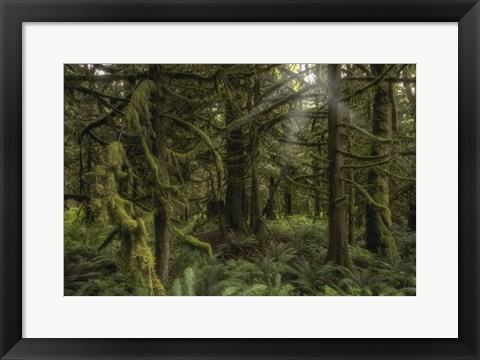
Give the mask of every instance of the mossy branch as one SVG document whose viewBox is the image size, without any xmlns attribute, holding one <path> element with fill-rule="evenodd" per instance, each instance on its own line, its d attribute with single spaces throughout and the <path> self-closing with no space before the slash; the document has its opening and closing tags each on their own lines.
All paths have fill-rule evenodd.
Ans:
<svg viewBox="0 0 480 360">
<path fill-rule="evenodd" d="M 341 150 L 342 149 L 336 149 L 336 151 L 345 156 L 351 158 L 358 160 L 375 160 L 384 159 L 388 157 L 389 157 L 389 154 L 388 153 L 380 155 L 374 155 L 370 156 L 353 153 Z"/>
<path fill-rule="evenodd" d="M 284 105 L 290 102 L 301 98 L 303 94 L 315 88 L 312 84 L 311 86 L 307 86 L 294 93 L 283 98 L 277 101 L 270 106 L 265 108 L 261 110 L 250 114 L 241 118 L 235 120 L 227 126 L 227 130 L 232 130 L 246 124 L 252 120 L 268 114 L 279 107 Z M 277 121 L 275 120 L 286 118 L 286 115 L 280 115 L 270 121 L 262 126 L 261 131 L 265 130 L 272 126 Z"/>
<path fill-rule="evenodd" d="M 173 116 L 169 115 L 164 115 L 173 121 L 178 123 L 191 129 L 210 149 L 214 157 L 214 161 L 217 172 L 217 176 L 218 196 L 221 197 L 223 193 L 223 177 L 224 171 L 222 158 L 220 155 L 216 150 L 209 136 L 198 127 L 188 122 Z"/>
<path fill-rule="evenodd" d="M 347 169 L 355 169 L 362 168 L 375 167 L 381 165 L 386 164 L 390 162 L 390 159 L 380 161 L 371 163 L 359 164 L 349 164 L 342 166 L 342 168 Z"/>
<path fill-rule="evenodd" d="M 277 140 L 280 142 L 285 143 L 291 145 L 303 146 L 308 147 L 317 147 L 320 145 L 325 144 L 322 142 L 309 142 L 299 141 L 291 139 L 285 138 L 278 138 Z"/>
<path fill-rule="evenodd" d="M 382 143 L 391 143 L 393 142 L 391 138 L 386 138 L 378 136 L 375 135 L 362 128 L 352 124 L 348 123 L 343 123 L 335 125 L 338 127 L 344 127 L 355 130 L 365 136 L 374 141 Z"/>
<path fill-rule="evenodd" d="M 210 257 L 213 255 L 211 245 L 208 243 L 200 241 L 199 239 L 191 235 L 189 235 L 180 230 L 174 226 L 172 224 L 171 228 L 172 227 L 174 231 L 178 238 L 194 248 L 195 248 L 205 253 Z"/>
<path fill-rule="evenodd" d="M 111 74 L 97 75 L 91 76 L 92 81 L 104 82 L 108 82 L 118 80 L 133 81 L 144 78 L 148 75 L 145 73 L 141 73 L 137 74 Z M 76 75 L 64 75 L 64 82 L 79 81 L 87 81 L 90 79 L 85 75 Z"/>
<path fill-rule="evenodd" d="M 318 190 L 318 187 L 306 184 L 304 184 L 297 182 L 290 177 L 288 176 L 286 176 L 285 179 L 290 183 L 297 186 L 308 189 L 313 190 Z"/>
<path fill-rule="evenodd" d="M 327 159 L 329 158 L 323 157 L 313 152 L 310 152 L 310 155 L 314 158 L 321 161 L 325 162 L 329 162 L 331 160 Z"/>
<path fill-rule="evenodd" d="M 185 79 L 187 80 L 191 79 L 196 80 L 201 82 L 204 81 L 211 81 L 215 79 L 219 73 L 220 69 L 222 69 L 223 65 L 219 65 L 217 69 L 211 74 L 208 76 L 202 75 L 204 74 L 195 73 L 172 71 L 165 71 L 165 74 L 171 78 L 176 79 Z"/>
<path fill-rule="evenodd" d="M 342 178 L 341 180 L 354 186 L 365 198 L 369 204 L 378 209 L 385 211 L 389 211 L 388 207 L 385 206 L 376 202 L 370 195 L 364 187 L 363 187 L 359 184 L 353 181 L 348 179 Z"/>
<path fill-rule="evenodd" d="M 380 74 L 377 78 L 363 87 L 356 90 L 351 94 L 339 99 L 339 102 L 343 102 L 347 101 L 356 96 L 364 92 L 369 89 L 369 88 L 374 86 L 381 82 L 386 75 L 394 68 L 395 64 L 391 64 L 386 68 L 384 72 Z"/>
<path fill-rule="evenodd" d="M 392 173 L 386 170 L 379 167 L 376 167 L 376 169 L 380 171 L 389 176 L 397 178 L 401 180 L 407 181 L 411 181 L 415 182 L 416 180 L 415 178 L 407 177 L 406 177 Z"/>
<path fill-rule="evenodd" d="M 408 84 L 412 83 L 416 83 L 416 78 L 393 77 L 392 77 L 386 77 L 382 80 L 389 83 L 404 83 Z M 370 76 L 364 76 L 360 77 L 346 77 L 340 80 L 345 81 L 366 81 L 364 82 L 376 80 L 375 79 L 377 78 Z"/>
<path fill-rule="evenodd" d="M 89 94 L 96 96 L 98 96 L 109 99 L 121 102 L 129 101 L 128 100 L 127 98 L 118 97 L 113 95 L 103 93 L 99 91 L 81 86 L 74 89 L 74 90 L 82 93 Z"/>
<path fill-rule="evenodd" d="M 347 195 L 343 195 L 342 197 L 334 199 L 333 203 L 335 204 L 345 201 L 347 197 Z"/>
<path fill-rule="evenodd" d="M 193 99 L 182 95 L 169 89 L 165 86 L 162 86 L 162 89 L 167 93 L 172 96 L 177 98 L 183 102 L 186 103 L 196 106 L 207 106 L 214 103 L 219 98 L 215 95 L 209 97 L 201 98 L 197 98 Z"/>
<path fill-rule="evenodd" d="M 173 150 L 167 148 L 167 152 L 178 160 L 184 163 L 190 162 L 194 160 L 196 156 L 202 149 L 203 142 L 198 142 L 200 143 L 196 144 L 192 150 L 184 152 L 184 153 L 177 152 Z"/>
</svg>

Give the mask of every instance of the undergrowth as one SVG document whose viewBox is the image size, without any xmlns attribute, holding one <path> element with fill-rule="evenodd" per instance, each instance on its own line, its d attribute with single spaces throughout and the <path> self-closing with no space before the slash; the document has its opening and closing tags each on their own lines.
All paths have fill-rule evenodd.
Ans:
<svg viewBox="0 0 480 360">
<path fill-rule="evenodd" d="M 314 221 L 301 215 L 267 223 L 268 244 L 266 248 L 261 248 L 254 236 L 243 237 L 239 236 L 230 237 L 226 243 L 220 246 L 211 258 L 180 243 L 173 243 L 170 260 L 170 283 L 166 284 L 168 295 L 179 296 L 378 296 L 411 296 L 416 294 L 415 233 L 403 227 L 395 227 L 394 232 L 401 260 L 395 264 L 390 264 L 365 249 L 362 239 L 358 240 L 356 246 L 349 246 L 349 252 L 354 267 L 350 270 L 325 261 L 328 239 L 328 227 L 325 221 Z M 90 227 L 88 232 L 81 226 L 80 215 L 78 210 L 66 212 L 65 220 L 65 295 L 146 295 L 146 285 L 131 283 L 120 271 L 115 256 L 115 242 L 105 249 L 98 251 L 99 246 L 112 229 Z"/>
</svg>

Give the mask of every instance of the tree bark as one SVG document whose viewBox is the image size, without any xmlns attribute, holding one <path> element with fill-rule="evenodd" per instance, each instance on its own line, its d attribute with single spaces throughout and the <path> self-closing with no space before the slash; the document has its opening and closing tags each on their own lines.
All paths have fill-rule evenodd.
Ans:
<svg viewBox="0 0 480 360">
<path fill-rule="evenodd" d="M 349 256 L 345 233 L 345 211 L 344 206 L 345 200 L 344 185 L 342 178 L 343 155 L 337 151 L 343 144 L 341 129 L 338 125 L 341 121 L 338 105 L 339 86 L 340 78 L 340 65 L 328 65 L 328 81 L 330 92 L 328 99 L 328 134 L 329 180 L 329 241 L 326 262 L 333 261 L 340 265 L 351 268 L 351 264 Z"/>
<path fill-rule="evenodd" d="M 257 168 L 257 157 L 259 138 L 260 135 L 257 133 L 257 129 L 254 129 L 255 125 L 252 125 L 251 130 L 251 201 L 251 213 L 250 224 L 251 230 L 255 235 L 257 240 L 261 246 L 265 246 L 265 234 L 261 211 L 260 202 L 259 184 L 259 180 Z"/>
<path fill-rule="evenodd" d="M 169 267 L 170 238 L 167 225 L 167 218 L 161 208 L 157 207 L 154 213 L 154 224 L 155 230 L 154 237 L 155 259 L 155 269 L 158 277 L 164 285 L 168 283 Z"/>
<path fill-rule="evenodd" d="M 272 220 L 274 219 L 274 210 L 275 202 L 274 204 L 275 194 L 276 190 L 278 186 L 279 181 L 275 185 L 275 180 L 273 176 L 270 176 L 269 183 L 269 195 L 265 206 L 262 213 L 267 219 Z"/>
<path fill-rule="evenodd" d="M 355 227 L 355 188 L 351 185 L 348 190 L 348 205 L 347 209 L 348 221 L 348 245 L 355 245 L 354 229 Z M 347 137 L 347 148 L 348 152 L 352 152 L 352 134 L 350 130 Z M 348 177 L 350 181 L 354 182 L 355 180 L 354 176 L 354 172 L 351 167 L 348 171 Z M 347 117 L 347 122 L 351 123 L 350 117 Z"/>
<path fill-rule="evenodd" d="M 166 190 L 156 187 L 154 190 L 154 220 L 155 232 L 154 237 L 155 259 L 155 268 L 157 275 L 163 284 L 167 284 L 169 275 L 170 236 L 168 228 L 168 224 L 170 220 L 167 201 L 169 195 Z M 160 179 L 163 184 L 169 185 L 170 181 L 167 164 L 167 156 L 165 146 L 165 131 L 161 117 L 161 86 L 160 86 L 162 70 L 160 65 L 152 65 L 148 76 L 157 84 L 157 89 L 152 95 L 152 128 L 156 136 L 151 139 L 152 143 L 152 154 L 156 159 Z"/>
<path fill-rule="evenodd" d="M 236 127 L 227 134 L 226 148 L 227 152 L 226 163 L 227 182 L 226 197 L 226 215 L 229 227 L 233 230 L 248 234 L 246 219 L 245 192 L 245 186 L 244 182 L 245 176 L 245 156 L 244 152 L 242 127 Z M 233 105 L 230 100 L 226 100 L 226 126 L 234 121 L 234 115 L 232 109 Z"/>
<path fill-rule="evenodd" d="M 391 229 L 392 225 L 391 214 L 389 207 L 389 181 L 388 176 L 380 169 L 388 170 L 388 163 L 377 167 L 370 168 L 368 175 L 368 187 L 369 193 L 374 201 L 377 205 L 367 203 L 366 208 L 366 246 L 368 250 L 379 254 L 390 262 L 394 262 L 398 258 L 398 253 Z M 388 83 L 381 81 L 375 87 L 375 92 L 373 108 L 372 134 L 384 138 L 391 138 L 392 134 L 392 106 L 389 93 L 390 89 Z M 371 156 L 389 155 L 390 151 L 390 146 L 388 143 L 373 141 L 371 147 Z M 372 64 L 371 67 L 374 75 L 378 76 L 385 71 L 385 65 L 379 64 Z"/>
</svg>

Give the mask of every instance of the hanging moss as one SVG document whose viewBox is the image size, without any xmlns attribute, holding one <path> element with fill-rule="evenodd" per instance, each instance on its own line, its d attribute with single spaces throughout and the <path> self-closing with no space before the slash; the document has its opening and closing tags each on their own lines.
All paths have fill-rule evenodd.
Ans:
<svg viewBox="0 0 480 360">
<path fill-rule="evenodd" d="M 113 142 L 105 148 L 103 158 L 105 164 L 109 170 L 116 170 L 121 168 L 125 162 L 126 156 L 123 146 L 120 142 Z"/>
<path fill-rule="evenodd" d="M 210 244 L 205 242 L 203 242 L 191 235 L 189 235 L 176 228 L 172 225 L 174 231 L 178 238 L 194 248 L 195 248 L 207 254 L 209 256 L 207 257 L 212 257 L 212 249 Z"/>
<path fill-rule="evenodd" d="M 147 235 L 145 225 L 141 217 L 142 212 L 136 210 L 132 202 L 123 198 L 119 190 L 130 174 L 122 169 L 128 164 L 125 151 L 121 142 L 112 142 L 104 150 L 99 163 L 88 177 L 93 183 L 94 197 L 90 203 L 93 209 L 107 219 L 109 223 L 116 226 L 119 230 L 122 241 L 118 255 L 122 271 L 134 281 L 140 284 L 140 288 L 148 288 L 147 295 L 165 295 L 165 290 L 154 271 L 155 263 L 153 255 L 146 241 Z"/>
<path fill-rule="evenodd" d="M 128 107 L 125 111 L 125 115 L 127 120 L 127 124 L 131 127 L 133 131 L 137 132 L 137 133 L 141 131 L 140 118 L 138 113 L 135 108 L 131 107 Z"/>
<path fill-rule="evenodd" d="M 135 90 L 132 95 L 131 101 L 129 105 L 135 109 L 141 114 L 145 116 L 146 118 L 150 118 L 150 99 L 152 92 L 156 90 L 156 86 L 155 82 L 149 79 L 146 79 L 140 82 Z"/>
<path fill-rule="evenodd" d="M 137 281 L 146 281 L 148 289 L 148 295 L 165 295 L 165 290 L 155 273 L 154 269 L 155 261 L 152 253 L 146 242 L 147 234 L 145 225 L 143 219 L 138 219 L 138 227 L 131 233 L 132 237 L 131 247 L 128 249 L 130 253 L 128 259 L 128 268 L 125 269 L 130 275 L 135 277 L 139 273 L 147 276 L 139 277 L 138 276 Z"/>
<path fill-rule="evenodd" d="M 130 202 L 123 199 L 118 194 L 114 194 L 108 197 L 108 201 L 107 205 L 109 209 L 111 215 L 114 221 L 115 221 L 122 231 L 130 233 L 134 231 L 137 227 L 137 222 L 129 214 L 133 213 L 132 205 Z"/>
</svg>

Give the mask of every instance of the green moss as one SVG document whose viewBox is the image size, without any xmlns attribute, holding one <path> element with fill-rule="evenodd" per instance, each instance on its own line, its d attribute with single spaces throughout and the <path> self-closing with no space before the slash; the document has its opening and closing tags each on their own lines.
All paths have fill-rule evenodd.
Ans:
<svg viewBox="0 0 480 360">
<path fill-rule="evenodd" d="M 150 112 L 149 108 L 151 93 L 156 89 L 156 85 L 154 81 L 147 79 L 139 83 L 132 95 L 130 106 L 137 110 L 141 114 L 145 116 L 146 118 L 150 118 Z"/>
<path fill-rule="evenodd" d="M 119 194 L 115 194 L 109 197 L 108 202 L 108 208 L 112 218 L 122 231 L 130 233 L 134 231 L 137 227 L 137 222 L 131 216 L 132 214 L 131 203 L 121 198 Z"/>
<path fill-rule="evenodd" d="M 90 204 L 98 218 L 102 217 L 106 222 L 119 228 L 122 241 L 118 255 L 120 268 L 133 281 L 138 283 L 140 289 L 147 289 L 147 293 L 142 295 L 165 295 L 165 290 L 155 273 L 154 267 L 155 263 L 153 255 L 146 241 L 147 234 L 144 222 L 141 217 L 141 213 L 137 212 L 132 202 L 122 197 L 118 190 L 129 181 L 130 173 L 123 168 L 128 167 L 125 150 L 120 142 L 113 142 L 106 147 L 102 155 L 101 162 L 89 175 L 89 179 L 92 183 L 95 195 Z"/>
<path fill-rule="evenodd" d="M 135 133 L 137 136 L 142 134 L 141 118 L 147 120 L 151 118 L 150 107 L 150 100 L 152 93 L 156 87 L 155 83 L 151 80 L 143 80 L 137 87 L 134 91 L 131 98 L 130 102 L 124 112 L 129 126 Z"/>
<path fill-rule="evenodd" d="M 214 158 L 214 162 L 217 172 L 217 185 L 218 189 L 217 196 L 217 200 L 223 199 L 223 173 L 224 175 L 223 161 L 221 156 L 216 150 L 209 136 L 199 128 L 192 124 L 176 117 L 168 115 L 167 117 L 175 122 L 179 123 L 183 126 L 190 128 L 202 141 L 206 145 L 210 148 Z"/>
<path fill-rule="evenodd" d="M 125 114 L 127 121 L 128 125 L 132 128 L 134 132 L 139 133 L 141 132 L 140 118 L 138 113 L 133 107 L 129 107 L 125 110 Z"/>
<path fill-rule="evenodd" d="M 105 166 L 111 170 L 116 170 L 121 168 L 125 162 L 126 156 L 123 146 L 120 142 L 113 142 L 106 147 L 103 155 Z"/>
<path fill-rule="evenodd" d="M 207 257 L 212 257 L 212 249 L 210 244 L 205 242 L 200 241 L 200 240 L 193 236 L 186 234 L 172 225 L 172 227 L 178 238 L 180 239 L 190 246 L 203 252 L 207 254 L 209 256 Z"/>
<path fill-rule="evenodd" d="M 367 217 L 366 232 L 366 238 L 367 248 L 372 251 L 377 252 L 391 263 L 393 263 L 398 260 L 398 253 L 395 240 L 392 234 L 392 224 L 391 213 L 389 207 L 389 195 L 388 184 L 385 176 L 376 169 L 371 169 L 369 173 L 369 184 L 372 189 L 371 196 L 373 202 L 369 202 L 366 213 Z"/>
</svg>

